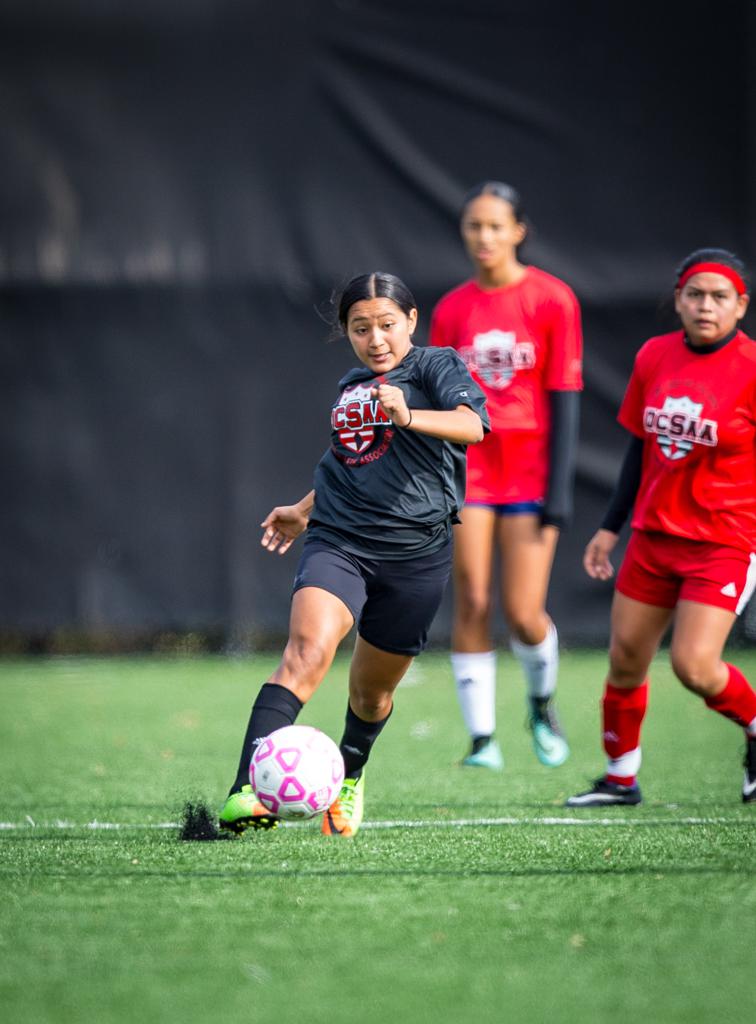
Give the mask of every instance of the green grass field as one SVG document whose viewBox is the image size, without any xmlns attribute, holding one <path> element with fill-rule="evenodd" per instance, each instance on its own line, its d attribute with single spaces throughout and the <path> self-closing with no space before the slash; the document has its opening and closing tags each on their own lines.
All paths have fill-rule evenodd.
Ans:
<svg viewBox="0 0 756 1024">
<path fill-rule="evenodd" d="M 272 658 L 150 658 L 1 660 L 0 666 L 0 1017 L 6 1024 L 246 1021 L 280 1024 L 446 1022 L 741 1023 L 756 1012 L 753 979 L 756 942 L 756 806 L 740 803 L 742 741 L 740 733 L 676 684 L 663 658 L 655 667 L 644 740 L 643 807 L 571 812 L 561 802 L 601 770 L 598 709 L 605 659 L 600 653 L 566 652 L 562 661 L 560 710 L 574 753 L 562 769 L 546 770 L 534 758 L 524 723 L 523 685 L 512 659 L 502 655 L 499 674 L 499 732 L 507 764 L 502 776 L 455 766 L 466 745 L 446 657 L 423 656 L 398 692 L 395 715 L 375 750 L 367 778 L 367 825 L 354 841 L 323 838 L 314 822 L 217 843 L 182 843 L 174 825 L 187 798 L 219 804 L 230 782 L 251 700 L 273 665 Z M 300 719 L 339 737 L 345 706 L 347 660 L 342 658 Z M 756 654 L 735 651 L 733 659 L 756 679 Z"/>
</svg>

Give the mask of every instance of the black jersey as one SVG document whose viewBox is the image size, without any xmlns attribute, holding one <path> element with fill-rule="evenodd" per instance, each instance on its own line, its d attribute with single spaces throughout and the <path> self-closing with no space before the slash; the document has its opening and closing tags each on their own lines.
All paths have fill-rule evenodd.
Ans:
<svg viewBox="0 0 756 1024">
<path fill-rule="evenodd" d="M 307 535 L 336 541 L 343 549 L 378 558 L 399 559 L 432 552 L 448 540 L 451 526 L 465 498 L 465 446 L 394 426 L 370 391 L 381 382 L 402 388 L 409 409 L 451 410 L 466 404 L 480 416 L 485 430 L 490 429 L 484 394 L 471 377 L 463 361 L 452 348 L 411 348 L 399 366 L 378 378 L 367 366 L 350 371 L 339 383 L 339 395 L 331 411 L 331 446 L 317 465 L 314 482 L 315 500 Z"/>
</svg>

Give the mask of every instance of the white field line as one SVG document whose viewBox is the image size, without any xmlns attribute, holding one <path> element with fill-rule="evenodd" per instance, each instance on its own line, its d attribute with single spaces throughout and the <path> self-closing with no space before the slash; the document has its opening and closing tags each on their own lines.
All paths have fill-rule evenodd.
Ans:
<svg viewBox="0 0 756 1024">
<path fill-rule="evenodd" d="M 485 818 L 465 818 L 434 821 L 425 820 L 395 821 L 367 821 L 362 824 L 362 830 L 422 828 L 430 829 L 463 828 L 482 826 L 504 827 L 519 826 L 546 827 L 649 827 L 690 825 L 707 826 L 756 826 L 756 819 L 752 822 L 746 818 L 704 817 L 658 818 L 639 818 L 604 817 L 586 818 L 561 817 L 489 817 Z M 28 817 L 24 822 L 0 821 L 0 831 L 29 830 L 36 828 L 51 830 L 57 829 L 64 830 L 78 829 L 94 831 L 169 830 L 181 827 L 181 822 L 133 823 L 102 822 L 94 820 L 83 824 L 62 819 L 45 822 L 37 822 Z M 295 827 L 305 823 L 283 822 L 285 827 Z"/>
</svg>

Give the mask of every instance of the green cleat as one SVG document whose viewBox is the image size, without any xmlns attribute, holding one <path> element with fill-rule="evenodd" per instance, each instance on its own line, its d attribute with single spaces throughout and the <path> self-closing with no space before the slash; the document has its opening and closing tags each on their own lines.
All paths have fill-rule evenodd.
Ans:
<svg viewBox="0 0 756 1024">
<path fill-rule="evenodd" d="M 532 733 L 534 750 L 539 761 L 547 767 L 558 767 L 566 761 L 569 755 L 569 749 L 556 716 L 551 698 L 531 698 L 530 703 L 530 711 L 528 723 Z"/>
<path fill-rule="evenodd" d="M 249 829 L 269 829 L 277 827 L 280 819 L 261 804 L 257 799 L 250 784 L 242 786 L 241 791 L 229 795 L 219 815 L 219 824 L 220 828 L 231 832 L 240 835 Z"/>
<path fill-rule="evenodd" d="M 473 744 L 473 749 L 461 762 L 461 766 L 470 767 L 485 768 L 495 771 L 502 771 L 504 766 L 503 756 L 497 740 L 490 739 L 476 749 L 476 744 Z"/>
<path fill-rule="evenodd" d="M 357 779 L 345 779 L 337 799 L 325 812 L 322 823 L 322 834 L 327 835 L 339 835 L 343 837 L 354 837 L 358 831 L 363 820 L 364 808 L 364 773 Z"/>
</svg>

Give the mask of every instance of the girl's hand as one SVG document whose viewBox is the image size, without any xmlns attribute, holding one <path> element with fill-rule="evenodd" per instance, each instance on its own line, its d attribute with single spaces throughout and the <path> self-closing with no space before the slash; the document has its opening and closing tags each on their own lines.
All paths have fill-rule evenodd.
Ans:
<svg viewBox="0 0 756 1024">
<path fill-rule="evenodd" d="M 608 580 L 613 576 L 614 570 L 610 560 L 609 555 L 618 542 L 618 534 L 605 529 L 599 529 L 589 542 L 585 550 L 583 561 L 583 565 L 586 572 L 592 579 Z"/>
<path fill-rule="evenodd" d="M 387 384 L 381 384 L 372 389 L 372 397 L 377 398 L 381 408 L 397 427 L 407 427 L 412 419 L 402 388 Z"/>
<path fill-rule="evenodd" d="M 264 529 L 261 545 L 271 552 L 277 551 L 281 555 L 285 554 L 297 537 L 306 530 L 308 524 L 309 516 L 303 512 L 299 504 L 275 507 L 261 524 Z"/>
</svg>

